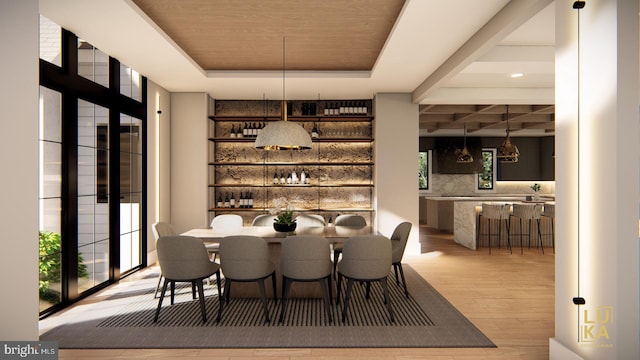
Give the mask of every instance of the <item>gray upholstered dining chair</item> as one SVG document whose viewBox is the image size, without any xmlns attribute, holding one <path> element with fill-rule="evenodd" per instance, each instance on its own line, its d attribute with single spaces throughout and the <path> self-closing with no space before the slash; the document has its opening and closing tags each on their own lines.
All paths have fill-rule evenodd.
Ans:
<svg viewBox="0 0 640 360">
<path fill-rule="evenodd" d="M 276 215 L 266 214 L 262 214 L 255 217 L 252 222 L 252 226 L 273 226 L 274 221 L 276 217 Z"/>
<path fill-rule="evenodd" d="M 411 229 L 412 224 L 409 222 L 401 222 L 394 230 L 390 238 L 392 246 L 392 264 L 394 271 L 397 285 L 399 284 L 398 271 L 400 274 L 407 299 L 409 295 L 401 262 L 406 246 Z"/>
<path fill-rule="evenodd" d="M 361 227 L 367 225 L 366 220 L 363 216 L 355 214 L 341 214 L 336 216 L 335 222 L 335 226 L 348 226 Z M 342 252 L 343 244 L 335 244 L 333 247 L 333 270 L 334 276 L 336 275 L 337 265 L 339 259 Z"/>
<path fill-rule="evenodd" d="M 298 227 L 325 227 L 325 220 L 321 215 L 317 214 L 301 214 L 296 217 L 296 222 Z"/>
<path fill-rule="evenodd" d="M 369 296 L 370 282 L 375 281 L 380 281 L 382 285 L 384 299 L 390 318 L 391 322 L 394 322 L 394 316 L 390 301 L 387 283 L 387 279 L 392 263 L 392 247 L 391 242 L 386 236 L 379 235 L 352 236 L 345 241 L 343 251 L 342 258 L 338 265 L 337 297 L 336 302 L 340 300 L 341 283 L 344 276 L 347 280 L 347 285 L 345 293 L 344 304 L 342 312 L 342 321 L 345 322 L 353 284 L 354 281 L 362 281 L 367 283 L 367 299 Z"/>
<path fill-rule="evenodd" d="M 283 321 L 286 308 L 287 299 L 292 282 L 297 281 L 308 282 L 313 281 L 317 281 L 320 285 L 323 297 L 325 301 L 325 310 L 330 323 L 332 321 L 331 310 L 331 277 L 332 269 L 330 257 L 330 249 L 329 242 L 324 237 L 314 236 L 288 236 L 283 241 L 281 245 L 281 259 L 280 268 L 282 275 L 282 303 L 279 321 Z"/>
<path fill-rule="evenodd" d="M 235 235 L 224 237 L 220 242 L 220 263 L 225 279 L 224 297 L 228 304 L 231 293 L 231 282 L 256 282 L 258 285 L 266 322 L 270 321 L 267 303 L 264 280 L 271 276 L 274 298 L 277 302 L 276 285 L 275 266 L 270 259 L 270 253 L 266 242 L 262 237 L 252 236 Z"/>
<path fill-rule="evenodd" d="M 201 239 L 187 236 L 162 236 L 158 239 L 157 246 L 158 256 L 162 273 L 164 280 L 160 297 L 158 303 L 153 322 L 157 322 L 167 287 L 170 283 L 171 287 L 171 304 L 174 305 L 175 282 L 188 282 L 192 284 L 192 288 L 197 287 L 203 323 L 206 323 L 206 315 L 203 280 L 208 278 L 214 274 L 216 274 L 219 299 L 219 305 L 217 321 L 219 321 L 222 309 L 220 273 L 220 265 L 211 261 L 206 248 Z"/>
<path fill-rule="evenodd" d="M 163 222 L 157 222 L 152 225 L 152 232 L 155 239 L 156 245 L 157 250 L 157 243 L 159 238 L 165 236 L 173 236 L 177 235 L 176 231 L 173 228 L 169 223 Z M 158 278 L 158 280 L 154 294 L 154 298 L 156 298 L 161 289 L 161 285 L 163 277 L 162 272 L 161 272 Z"/>
</svg>

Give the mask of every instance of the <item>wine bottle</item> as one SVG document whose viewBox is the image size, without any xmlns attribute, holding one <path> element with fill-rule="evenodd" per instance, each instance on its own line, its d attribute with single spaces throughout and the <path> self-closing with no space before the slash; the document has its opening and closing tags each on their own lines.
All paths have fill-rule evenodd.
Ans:
<svg viewBox="0 0 640 360">
<path fill-rule="evenodd" d="M 248 206 L 249 208 L 253 208 L 254 204 L 253 198 L 253 194 L 251 191 L 249 194 L 248 202 Z"/>
<path fill-rule="evenodd" d="M 229 208 L 230 206 L 230 202 L 229 195 L 227 192 L 225 195 L 224 206 L 224 208 Z"/>
<path fill-rule="evenodd" d="M 243 138 L 242 128 L 241 124 L 238 124 L 238 126 L 236 130 L 235 137 L 238 138 Z"/>
<path fill-rule="evenodd" d="M 240 191 L 239 196 L 238 204 L 241 209 L 245 208 L 245 200 L 242 191 Z"/>
<path fill-rule="evenodd" d="M 286 181 L 287 184 L 292 184 L 292 177 L 291 173 L 289 173 L 287 178 Z"/>
<path fill-rule="evenodd" d="M 278 184 L 279 182 L 279 178 L 277 173 L 277 169 L 274 173 L 273 182 L 273 184 Z"/>
<path fill-rule="evenodd" d="M 235 138 L 236 136 L 235 127 L 236 126 L 232 124 L 231 133 L 230 131 L 230 136 L 231 138 Z"/>
<path fill-rule="evenodd" d="M 217 200 L 217 208 L 222 208 L 224 205 L 223 200 L 221 194 L 222 193 L 220 193 Z"/>
<path fill-rule="evenodd" d="M 286 179 L 284 175 L 283 171 L 281 171 L 280 176 L 280 184 L 286 184 Z"/>
<path fill-rule="evenodd" d="M 233 191 L 231 194 L 230 202 L 230 206 L 231 208 L 235 208 L 235 197 Z"/>
<path fill-rule="evenodd" d="M 339 115 L 341 115 L 345 114 L 345 111 L 344 102 L 341 102 L 339 108 Z"/>
<path fill-rule="evenodd" d="M 305 177 L 305 183 L 308 184 L 310 183 L 310 176 L 308 171 L 307 170 Z"/>
<path fill-rule="evenodd" d="M 298 184 L 298 176 L 296 171 L 295 168 L 291 175 L 292 176 L 292 180 L 291 183 L 294 184 Z"/>
<path fill-rule="evenodd" d="M 305 184 L 306 182 L 306 176 L 304 168 L 303 167 L 300 175 L 300 182 L 301 184 Z"/>
<path fill-rule="evenodd" d="M 348 107 L 347 112 L 349 115 L 353 115 L 354 113 L 354 106 L 353 102 L 349 102 L 349 103 Z"/>
<path fill-rule="evenodd" d="M 311 133 L 311 137 L 314 138 L 318 138 L 319 136 L 318 130 L 315 122 L 313 125 L 313 127 Z"/>
<path fill-rule="evenodd" d="M 256 123 L 254 122 L 252 125 L 251 129 L 251 133 L 252 137 L 257 137 L 258 128 Z"/>
<path fill-rule="evenodd" d="M 330 115 L 329 112 L 330 111 L 329 104 L 325 102 L 324 104 L 324 108 L 323 113 L 325 116 Z"/>
</svg>

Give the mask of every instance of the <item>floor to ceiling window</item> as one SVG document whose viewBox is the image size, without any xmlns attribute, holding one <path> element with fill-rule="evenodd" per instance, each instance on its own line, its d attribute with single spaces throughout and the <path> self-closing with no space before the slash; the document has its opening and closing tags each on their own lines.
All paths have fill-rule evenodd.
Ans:
<svg viewBox="0 0 640 360">
<path fill-rule="evenodd" d="M 41 16 L 40 67 L 41 96 L 40 100 L 40 314 L 45 315 L 54 312 L 146 265 L 146 249 L 144 227 L 146 220 L 145 205 L 145 160 L 146 80 L 134 70 Z"/>
</svg>

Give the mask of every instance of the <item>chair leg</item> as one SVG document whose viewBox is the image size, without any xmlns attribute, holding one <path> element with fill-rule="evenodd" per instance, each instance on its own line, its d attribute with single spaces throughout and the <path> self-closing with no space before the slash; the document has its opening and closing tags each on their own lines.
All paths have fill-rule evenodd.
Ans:
<svg viewBox="0 0 640 360">
<path fill-rule="evenodd" d="M 264 279 L 258 279 L 257 281 L 259 288 L 260 296 L 262 301 L 265 318 L 265 322 L 270 322 L 267 303 Z"/>
<path fill-rule="evenodd" d="M 337 282 L 336 286 L 337 290 L 336 297 L 336 304 L 339 304 L 341 290 L 342 276 L 342 275 L 339 271 L 337 274 Z"/>
<path fill-rule="evenodd" d="M 488 227 L 487 225 L 488 230 L 487 234 L 489 246 L 489 253 L 491 256 L 491 219 L 488 219 L 487 224 L 488 222 Z"/>
<path fill-rule="evenodd" d="M 396 284 L 398 285 L 400 284 L 399 280 L 397 264 L 393 264 L 394 274 L 395 274 Z"/>
<path fill-rule="evenodd" d="M 541 232 L 540 223 L 540 219 L 536 219 L 537 224 L 538 236 L 538 241 L 540 245 L 542 252 L 543 255 L 544 253 L 544 247 L 542 241 Z"/>
<path fill-rule="evenodd" d="M 509 218 L 505 220 L 507 235 L 507 242 L 510 252 L 511 255 L 512 253 L 512 245 L 510 241 L 510 218 Z"/>
<path fill-rule="evenodd" d="M 330 275 L 326 277 L 318 280 L 319 284 L 320 284 L 323 297 L 325 301 L 325 310 L 328 317 L 328 321 L 331 323 L 332 322 L 331 307 L 331 283 L 330 285 L 331 279 L 331 275 Z"/>
<path fill-rule="evenodd" d="M 157 298 L 157 296 L 160 290 L 161 290 L 162 284 L 163 275 L 161 273 L 158 278 L 158 283 L 157 281 L 156 289 L 154 294 L 154 298 Z"/>
<path fill-rule="evenodd" d="M 199 300 L 202 316 L 203 323 L 206 323 L 206 312 L 204 294 L 203 279 L 201 279 L 194 283 L 197 287 L 198 291 Z"/>
<path fill-rule="evenodd" d="M 345 293 L 345 297 L 343 309 L 342 314 L 342 322 L 345 322 L 346 318 L 346 314 L 349 304 L 350 297 L 353 283 L 353 281 L 351 278 L 347 278 L 347 287 Z"/>
<path fill-rule="evenodd" d="M 370 295 L 371 283 L 372 282 L 368 281 L 366 283 L 366 290 L 365 297 L 366 299 L 370 299 Z"/>
<path fill-rule="evenodd" d="M 277 294 L 276 277 L 275 270 L 271 275 L 272 284 L 273 290 L 274 301 L 277 305 L 277 299 L 278 301 Z"/>
<path fill-rule="evenodd" d="M 191 282 L 192 288 L 192 298 L 195 299 L 196 299 L 196 287 L 197 285 L 195 281 L 193 282 Z"/>
<path fill-rule="evenodd" d="M 229 302 L 231 291 L 231 284 L 232 280 L 225 278 L 224 297 L 227 305 Z"/>
<path fill-rule="evenodd" d="M 337 275 L 337 266 L 340 255 L 341 254 L 341 250 L 334 250 L 333 255 L 333 276 L 336 277 Z"/>
<path fill-rule="evenodd" d="M 400 276 L 401 274 L 402 283 L 403 285 L 406 298 L 409 298 L 409 294 L 408 291 L 404 274 L 402 265 L 401 263 L 393 264 L 399 268 Z"/>
<path fill-rule="evenodd" d="M 216 322 L 220 322 L 222 314 L 223 306 L 223 298 L 221 290 L 221 279 L 220 270 L 219 270 L 215 273 L 216 277 L 217 287 L 218 293 L 219 307 Z"/>
<path fill-rule="evenodd" d="M 167 287 L 169 281 L 165 278 L 164 281 L 161 292 L 161 295 L 158 301 L 158 305 L 155 314 L 154 319 L 154 323 L 157 322 L 162 304 L 165 294 Z"/>
<path fill-rule="evenodd" d="M 282 278 L 282 295 L 281 310 L 279 320 L 279 322 L 283 322 L 284 318 L 284 314 L 286 310 L 287 300 L 292 280 L 288 278 L 283 275 Z"/>
<path fill-rule="evenodd" d="M 174 305 L 175 287 L 175 281 L 171 281 L 171 305 Z"/>
<path fill-rule="evenodd" d="M 383 291 L 384 297 L 384 303 L 385 303 L 390 316 L 390 320 L 391 322 L 395 322 L 394 318 L 394 314 L 391 305 L 388 292 L 387 278 L 384 278 L 380 280 L 382 284 Z"/>
</svg>

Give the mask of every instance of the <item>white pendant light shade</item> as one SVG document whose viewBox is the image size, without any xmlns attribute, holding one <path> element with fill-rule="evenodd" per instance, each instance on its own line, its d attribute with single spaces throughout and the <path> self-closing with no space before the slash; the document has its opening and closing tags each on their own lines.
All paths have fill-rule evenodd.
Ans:
<svg viewBox="0 0 640 360">
<path fill-rule="evenodd" d="M 312 142 L 310 137 L 306 130 L 299 125 L 293 122 L 280 120 L 269 124 L 265 126 L 255 140 L 255 147 L 260 149 L 269 150 L 310 149 L 312 146 Z"/>
</svg>

